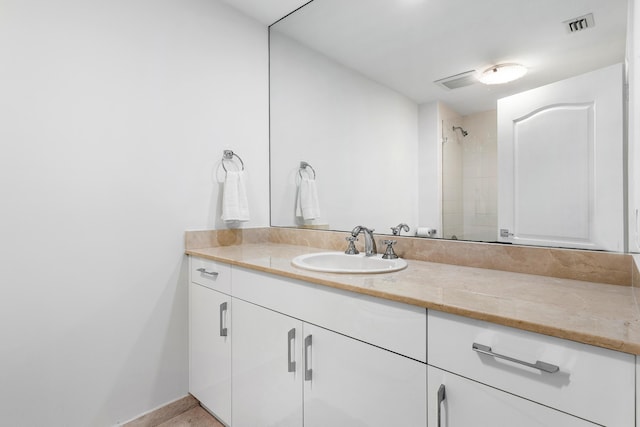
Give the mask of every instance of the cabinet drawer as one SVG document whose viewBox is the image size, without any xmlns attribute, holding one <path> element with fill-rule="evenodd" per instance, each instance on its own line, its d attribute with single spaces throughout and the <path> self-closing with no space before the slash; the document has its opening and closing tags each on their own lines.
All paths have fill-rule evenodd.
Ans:
<svg viewBox="0 0 640 427">
<path fill-rule="evenodd" d="M 597 347 L 435 311 L 428 311 L 428 363 L 434 366 L 603 425 L 612 426 L 634 426 L 634 356 Z M 539 361 L 558 367 L 558 372 L 550 373 L 518 362 L 533 364 Z M 492 352 L 498 355 L 485 354 L 473 349 L 475 343 L 478 350 Z M 540 365 L 544 368 L 552 371 L 554 367 Z M 498 357 L 505 356 L 514 360 Z"/>
<path fill-rule="evenodd" d="M 433 367 L 428 367 L 428 426 L 438 426 L 438 414 L 441 419 L 440 425 L 449 427 L 453 426 L 492 427 L 504 426 L 525 427 L 539 427 L 543 426 L 560 427 L 596 427 L 598 425 L 585 420 L 511 394 Z"/>
<path fill-rule="evenodd" d="M 426 364 L 426 310 L 422 308 L 296 280 L 285 278 L 241 268 L 233 267 L 233 296 L 348 336 L 415 359 Z"/>
<path fill-rule="evenodd" d="M 194 257 L 190 257 L 190 281 L 227 294 L 231 294 L 231 266 L 227 264 L 201 258 Z"/>
</svg>

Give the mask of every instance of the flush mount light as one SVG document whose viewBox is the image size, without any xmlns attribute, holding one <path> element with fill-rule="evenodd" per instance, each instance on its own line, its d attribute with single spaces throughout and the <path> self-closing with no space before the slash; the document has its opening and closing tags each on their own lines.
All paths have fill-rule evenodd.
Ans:
<svg viewBox="0 0 640 427">
<path fill-rule="evenodd" d="M 527 73 L 527 68 L 519 64 L 510 63 L 508 64 L 501 64 L 492 66 L 483 72 L 479 78 L 480 82 L 488 85 L 501 84 L 513 81 L 522 77 Z"/>
</svg>

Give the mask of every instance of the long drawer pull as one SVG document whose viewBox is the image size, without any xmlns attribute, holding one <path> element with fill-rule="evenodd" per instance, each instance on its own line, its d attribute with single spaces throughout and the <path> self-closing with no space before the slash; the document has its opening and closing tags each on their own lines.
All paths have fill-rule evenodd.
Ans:
<svg viewBox="0 0 640 427">
<path fill-rule="evenodd" d="M 312 335 L 308 335 L 304 341 L 305 352 L 304 356 L 305 368 L 305 376 L 304 381 L 312 381 L 312 372 L 311 363 L 309 359 L 311 356 L 312 339 Z"/>
<path fill-rule="evenodd" d="M 445 401 L 446 397 L 445 385 L 441 384 L 439 387 L 437 394 L 437 427 L 441 427 L 441 407 L 443 402 Z"/>
<path fill-rule="evenodd" d="M 217 277 L 219 274 L 219 272 L 213 271 L 208 271 L 204 268 L 199 268 L 195 271 L 197 271 L 203 274 L 209 275 L 213 277 Z"/>
<path fill-rule="evenodd" d="M 223 302 L 220 306 L 220 331 L 219 333 L 221 337 L 225 337 L 228 336 L 228 330 L 226 326 L 224 321 L 225 319 L 225 314 L 227 310 L 227 302 Z"/>
<path fill-rule="evenodd" d="M 530 363 L 517 359 L 504 355 L 496 353 L 492 351 L 491 347 L 475 343 L 473 343 L 472 346 L 473 351 L 491 356 L 497 358 L 502 359 L 522 365 L 543 371 L 549 373 L 554 373 L 558 372 L 560 368 L 556 365 L 555 365 L 540 361 L 538 361 L 534 364 Z"/>
<path fill-rule="evenodd" d="M 295 372 L 296 370 L 296 362 L 292 356 L 292 342 L 295 343 L 296 333 L 296 329 L 294 328 L 288 332 L 288 367 L 288 372 Z"/>
</svg>

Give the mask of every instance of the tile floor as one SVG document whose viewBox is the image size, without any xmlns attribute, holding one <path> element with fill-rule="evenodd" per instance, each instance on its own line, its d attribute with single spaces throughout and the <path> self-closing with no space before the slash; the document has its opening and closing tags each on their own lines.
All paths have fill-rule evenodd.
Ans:
<svg viewBox="0 0 640 427">
<path fill-rule="evenodd" d="M 162 423 L 157 425 L 157 427 L 225 427 L 200 406 L 194 406 L 194 407 L 181 414 Z"/>
</svg>

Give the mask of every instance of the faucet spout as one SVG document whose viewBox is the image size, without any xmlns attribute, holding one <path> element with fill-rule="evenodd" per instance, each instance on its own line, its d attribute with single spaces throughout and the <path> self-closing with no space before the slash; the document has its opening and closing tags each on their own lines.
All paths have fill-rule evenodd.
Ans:
<svg viewBox="0 0 640 427">
<path fill-rule="evenodd" d="M 377 249 L 375 240 L 373 234 L 374 229 L 369 229 L 363 226 L 358 225 L 354 228 L 351 233 L 353 237 L 357 237 L 362 231 L 365 237 L 365 256 L 369 257 L 377 255 Z"/>
</svg>

